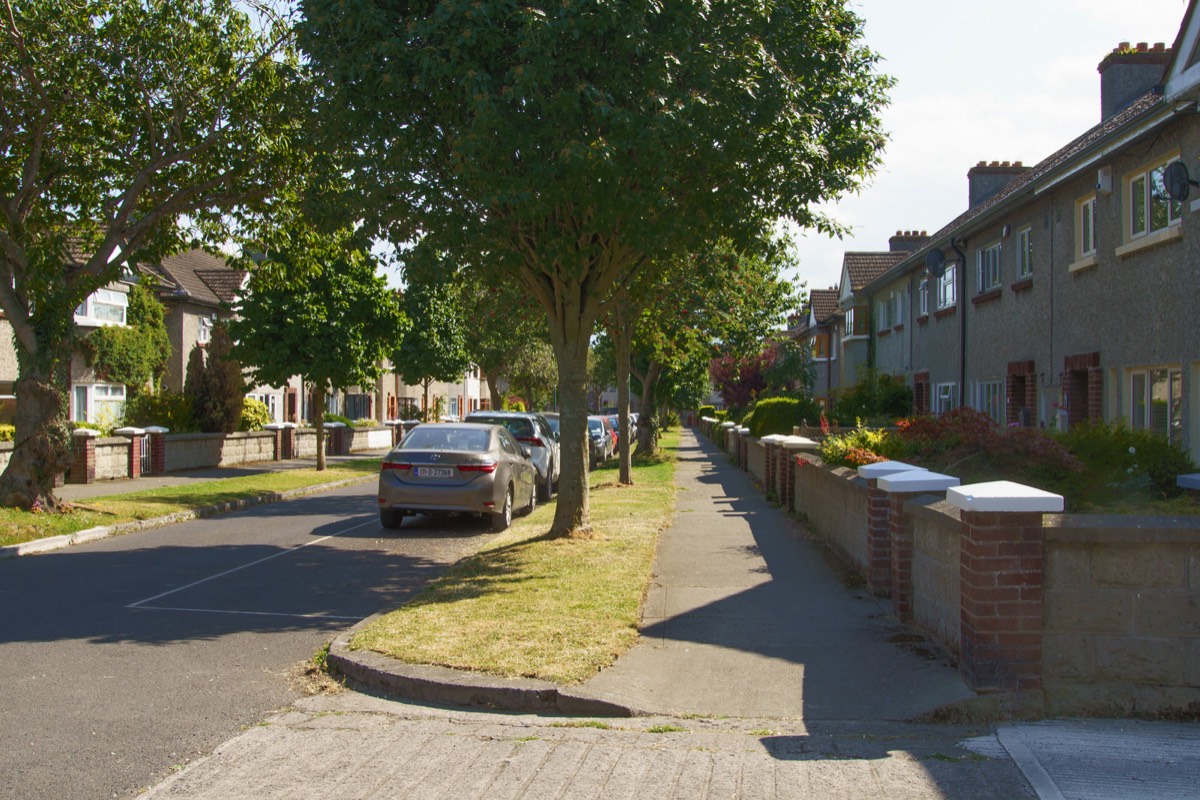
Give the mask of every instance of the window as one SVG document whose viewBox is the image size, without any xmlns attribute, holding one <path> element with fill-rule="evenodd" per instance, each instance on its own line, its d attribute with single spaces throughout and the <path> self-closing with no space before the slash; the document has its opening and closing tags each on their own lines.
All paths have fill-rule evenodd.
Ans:
<svg viewBox="0 0 1200 800">
<path fill-rule="evenodd" d="M 956 383 L 943 383 L 936 386 L 934 414 L 941 414 L 955 409 L 957 402 Z"/>
<path fill-rule="evenodd" d="M 73 387 L 71 412 L 73 421 L 93 423 L 99 425 L 112 425 L 120 421 L 126 394 L 125 386 L 114 384 L 78 384 Z"/>
<path fill-rule="evenodd" d="M 207 317 L 198 317 L 197 344 L 206 344 L 210 342 L 211 338 L 213 323 L 211 318 Z"/>
<path fill-rule="evenodd" d="M 846 336 L 860 336 L 868 334 L 869 316 L 865 307 L 852 307 L 846 310 L 845 326 Z"/>
<path fill-rule="evenodd" d="M 124 293 L 105 289 L 99 289 L 91 295 L 75 309 L 76 323 L 83 324 L 105 326 L 114 325 L 125 326 L 128 298 Z"/>
<path fill-rule="evenodd" d="M 956 264 L 947 264 L 944 272 L 938 280 L 937 289 L 938 293 L 937 302 L 937 307 L 939 310 L 951 307 L 956 304 Z"/>
<path fill-rule="evenodd" d="M 1076 235 L 1076 254 L 1079 259 L 1096 253 L 1095 231 L 1094 225 L 1096 198 L 1092 195 L 1077 202 L 1076 209 L 1077 230 Z"/>
<path fill-rule="evenodd" d="M 888 329 L 891 325 L 890 317 L 891 305 L 890 297 L 888 300 L 880 300 L 877 304 L 877 322 L 876 331 L 882 331 Z"/>
<path fill-rule="evenodd" d="M 1165 184 L 1165 168 L 1178 158 L 1172 158 L 1131 176 L 1127 180 L 1129 203 L 1128 233 L 1130 238 L 1140 237 L 1166 228 L 1179 222 L 1182 214 L 1182 203 L 1171 199 L 1167 192 Z"/>
<path fill-rule="evenodd" d="M 1006 412 L 1004 400 L 1004 381 L 1000 380 L 979 381 L 976 386 L 976 396 L 975 409 L 988 415 L 998 425 L 1005 424 Z"/>
<path fill-rule="evenodd" d="M 1182 444 L 1182 371 L 1176 367 L 1134 370 L 1129 373 L 1130 399 L 1130 426 L 1136 430 L 1147 430 L 1169 439 L 1173 443 Z"/>
<path fill-rule="evenodd" d="M 918 289 L 918 298 L 920 313 L 922 317 L 927 316 L 929 312 L 929 283 L 928 279 L 922 279 L 919 284 Z"/>
<path fill-rule="evenodd" d="M 257 394 L 248 394 L 246 398 L 260 401 L 267 407 L 271 421 L 274 422 L 279 420 L 278 411 L 278 395 L 273 393 L 259 393 Z"/>
<path fill-rule="evenodd" d="M 997 242 L 976 251 L 977 259 L 977 270 L 978 292 L 984 292 L 1000 286 L 1000 266 L 1001 244 Z"/>
<path fill-rule="evenodd" d="M 829 358 L 829 352 L 830 338 L 828 334 L 818 334 L 813 337 L 812 344 L 812 358 L 818 360 L 824 360 Z"/>
<path fill-rule="evenodd" d="M 1033 273 L 1033 255 L 1032 232 L 1031 227 L 1026 227 L 1017 232 L 1016 270 L 1018 279 L 1031 277 Z"/>
</svg>

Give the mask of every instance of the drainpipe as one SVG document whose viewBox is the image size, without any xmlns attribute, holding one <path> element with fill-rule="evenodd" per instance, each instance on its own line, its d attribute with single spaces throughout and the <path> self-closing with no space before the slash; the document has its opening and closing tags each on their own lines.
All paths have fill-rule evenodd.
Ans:
<svg viewBox="0 0 1200 800">
<path fill-rule="evenodd" d="M 966 382 L 967 372 L 967 299 L 966 295 L 967 279 L 967 257 L 961 245 L 966 245 L 966 239 L 955 238 L 951 237 L 950 246 L 957 254 L 962 268 L 958 280 L 958 298 L 960 309 L 960 390 L 959 407 L 966 406 L 967 388 Z"/>
</svg>

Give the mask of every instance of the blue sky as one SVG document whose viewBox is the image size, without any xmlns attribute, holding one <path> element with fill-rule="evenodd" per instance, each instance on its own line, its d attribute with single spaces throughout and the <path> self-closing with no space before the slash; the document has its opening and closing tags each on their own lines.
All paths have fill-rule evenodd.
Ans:
<svg viewBox="0 0 1200 800">
<path fill-rule="evenodd" d="M 1187 5 L 1178 0 L 851 0 L 850 5 L 866 21 L 866 43 L 883 57 L 880 69 L 898 80 L 882 120 L 891 137 L 882 168 L 868 189 L 827 208 L 836 218 L 853 227 L 853 235 L 840 241 L 813 234 L 801 237 L 795 250 L 801 261 L 795 277 L 813 288 L 828 288 L 839 280 L 843 251 L 886 250 L 888 237 L 900 229 L 936 231 L 967 208 L 967 170 L 981 160 L 1018 161 L 1033 165 L 1100 121 L 1100 84 L 1096 66 L 1120 42 L 1173 43 Z"/>
</svg>

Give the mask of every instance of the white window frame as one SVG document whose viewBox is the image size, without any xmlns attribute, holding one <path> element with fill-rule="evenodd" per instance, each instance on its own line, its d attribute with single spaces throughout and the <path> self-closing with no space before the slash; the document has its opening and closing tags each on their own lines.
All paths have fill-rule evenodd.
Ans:
<svg viewBox="0 0 1200 800">
<path fill-rule="evenodd" d="M 988 415 L 998 425 L 1003 426 L 1006 422 L 1005 387 L 1005 381 L 1000 379 L 989 379 L 976 382 L 975 393 L 975 409 Z"/>
<path fill-rule="evenodd" d="M 1077 201 L 1075 207 L 1075 213 L 1076 231 L 1075 235 L 1076 253 L 1078 260 L 1096 254 L 1096 240 L 1095 219 L 1096 195 L 1092 194 Z"/>
<path fill-rule="evenodd" d="M 937 288 L 937 309 L 940 310 L 956 306 L 957 301 L 956 292 L 956 277 L 957 263 L 947 263 L 942 276 L 938 279 Z"/>
<path fill-rule="evenodd" d="M 197 334 L 197 344 L 208 344 L 211 340 L 213 325 L 213 321 L 210 317 L 204 316 L 198 317 Z"/>
<path fill-rule="evenodd" d="M 127 326 L 128 297 L 125 293 L 108 289 L 98 289 L 76 308 L 74 316 L 77 324 L 100 327 L 115 326 Z"/>
<path fill-rule="evenodd" d="M 1126 202 L 1126 231 L 1128 240 L 1132 241 L 1180 224 L 1183 212 L 1183 203 L 1170 198 L 1166 191 L 1164 174 L 1166 167 L 1180 158 L 1177 154 L 1128 175 L 1124 181 Z M 1157 206 L 1165 213 L 1165 220 L 1155 226 L 1155 212 Z"/>
<path fill-rule="evenodd" d="M 1179 365 L 1136 368 L 1127 371 L 1127 396 L 1129 401 L 1127 417 L 1131 428 L 1135 430 L 1146 430 L 1166 436 L 1173 443 L 1182 444 L 1183 399 L 1183 372 Z M 1159 402 L 1165 403 L 1165 416 L 1160 424 L 1156 424 L 1154 405 L 1157 393 Z"/>
<path fill-rule="evenodd" d="M 887 330 L 890 326 L 890 299 L 886 300 L 881 299 L 876 304 L 876 332 Z"/>
<path fill-rule="evenodd" d="M 1016 262 L 1016 272 L 1018 280 L 1033 276 L 1033 262 L 1034 254 L 1033 249 L 1032 230 L 1031 226 L 1027 226 L 1017 231 Z"/>
<path fill-rule="evenodd" d="M 918 285 L 918 289 L 920 316 L 927 316 L 929 312 L 929 282 L 928 278 L 922 278 Z"/>
<path fill-rule="evenodd" d="M 1001 270 L 1000 264 L 1001 254 L 1001 242 L 997 241 L 976 250 L 977 262 L 977 280 L 978 292 L 982 293 L 999 287 Z"/>
<path fill-rule="evenodd" d="M 112 425 L 120 421 L 127 396 L 125 386 L 121 384 L 93 383 L 77 383 L 72 387 L 71 408 L 71 421 L 104 425 Z"/>
<path fill-rule="evenodd" d="M 931 399 L 933 405 L 932 412 L 939 415 L 953 410 L 957 407 L 957 383 L 939 383 L 934 386 Z"/>
</svg>

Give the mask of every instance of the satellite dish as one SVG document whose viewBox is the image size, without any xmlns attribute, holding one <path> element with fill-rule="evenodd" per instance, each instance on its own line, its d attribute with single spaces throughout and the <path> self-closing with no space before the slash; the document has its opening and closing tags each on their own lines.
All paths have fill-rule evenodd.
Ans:
<svg viewBox="0 0 1200 800">
<path fill-rule="evenodd" d="M 1174 161 L 1167 166 L 1164 173 L 1164 181 L 1167 192 L 1171 199 L 1180 202 L 1184 201 L 1188 198 L 1191 186 L 1200 186 L 1200 182 L 1191 180 L 1187 167 L 1182 161 Z"/>
<path fill-rule="evenodd" d="M 945 257 L 943 251 L 936 249 L 929 252 L 926 257 L 926 267 L 935 278 L 941 278 L 945 271 Z"/>
</svg>

